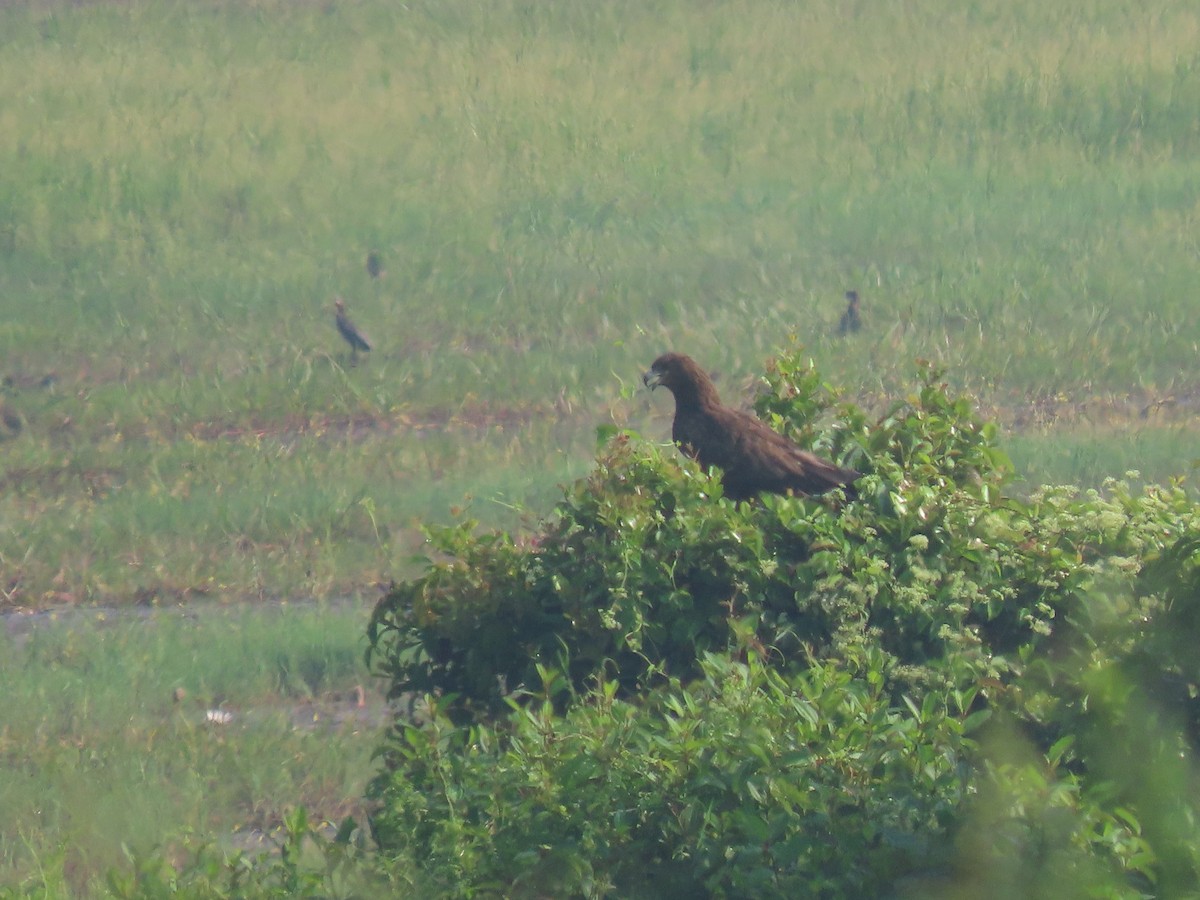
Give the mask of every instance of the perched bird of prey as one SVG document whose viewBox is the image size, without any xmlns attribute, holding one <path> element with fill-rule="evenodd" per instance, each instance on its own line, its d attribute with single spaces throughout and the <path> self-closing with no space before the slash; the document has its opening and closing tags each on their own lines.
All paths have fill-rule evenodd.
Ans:
<svg viewBox="0 0 1200 900">
<path fill-rule="evenodd" d="M 368 338 L 350 319 L 346 313 L 344 300 L 340 297 L 335 297 L 334 303 L 335 307 L 335 322 L 338 330 L 351 347 L 355 358 L 359 351 L 369 352 L 372 348 L 372 344 Z"/>
<path fill-rule="evenodd" d="M 838 328 L 839 334 L 844 335 L 859 331 L 862 326 L 860 314 L 860 301 L 857 291 L 850 290 L 846 292 L 845 297 L 848 302 L 848 307 L 841 317 Z"/>
<path fill-rule="evenodd" d="M 369 275 L 372 279 L 379 279 L 384 273 L 380 254 L 375 249 L 368 252 L 366 259 L 366 268 Z"/>
<path fill-rule="evenodd" d="M 695 361 L 686 355 L 668 352 L 660 356 L 643 376 L 643 382 L 650 388 L 664 386 L 674 395 L 676 408 L 672 432 L 673 440 L 685 454 L 695 459 L 704 467 L 716 466 L 721 469 L 725 495 L 735 500 L 748 498 L 764 491 L 782 494 L 793 492 L 814 496 L 839 486 L 847 486 L 847 493 L 853 495 L 852 483 L 861 473 L 838 466 L 803 449 L 753 416 L 722 405 L 713 383 Z"/>
</svg>

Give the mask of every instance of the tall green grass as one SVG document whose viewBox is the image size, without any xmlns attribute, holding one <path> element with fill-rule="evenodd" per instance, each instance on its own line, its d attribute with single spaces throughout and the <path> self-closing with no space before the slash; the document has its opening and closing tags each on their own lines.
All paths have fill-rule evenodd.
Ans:
<svg viewBox="0 0 1200 900">
<path fill-rule="evenodd" d="M 1196 433 L 1192 428 L 1123 429 L 1093 428 L 1078 430 L 1065 429 L 1045 432 L 1034 432 L 1012 436 L 1008 443 L 1011 457 L 1018 472 L 1042 472 L 1043 483 L 1097 485 L 1115 474 L 1122 475 L 1121 465 L 1139 474 L 1130 483 L 1166 483 L 1174 478 L 1187 477 L 1193 485 L 1196 471 L 1200 466 L 1200 452 L 1196 449 Z M 1023 482 L 1029 489 L 1038 485 L 1025 474 Z"/>
<path fill-rule="evenodd" d="M 441 515 L 465 494 L 541 501 L 558 481 L 586 467 L 595 425 L 614 419 L 660 437 L 666 430 L 661 406 L 619 395 L 663 348 L 687 350 L 721 373 L 728 398 L 744 396 L 747 378 L 792 337 L 808 346 L 830 379 L 861 395 L 889 397 L 903 390 L 914 357 L 935 358 L 954 380 L 1000 408 L 1043 397 L 1192 394 L 1200 325 L 1192 313 L 1197 224 L 1200 73 L 1197 13 L 1180 0 L 1134 9 L 1113 0 L 1065 10 L 1025 0 L 989 10 L 937 1 L 889 6 L 747 0 L 726 4 L 367 2 L 338 4 L 232 3 L 25 4 L 0 9 L 0 181 L 0 366 L 25 427 L 0 458 L 5 486 L 28 484 L 26 505 L 0 508 L 0 552 L 12 601 L 120 596 L 144 587 L 146 559 L 165 568 L 158 581 L 243 594 L 348 591 L 393 568 L 397 546 L 375 534 Z M 336 292 L 378 344 L 370 359 L 352 367 L 329 320 Z M 846 287 L 863 292 L 868 328 L 850 341 L 832 336 Z M 371 282 L 362 263 L 368 248 L 380 250 L 388 276 Z M 175 471 L 186 456 L 208 482 Z M 273 546 L 241 562 L 246 544 Z M 52 389 L 26 388 L 50 372 Z"/>
</svg>

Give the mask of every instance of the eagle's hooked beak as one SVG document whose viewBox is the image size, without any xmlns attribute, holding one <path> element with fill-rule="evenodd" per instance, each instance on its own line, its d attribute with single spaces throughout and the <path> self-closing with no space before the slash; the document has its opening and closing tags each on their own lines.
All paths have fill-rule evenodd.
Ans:
<svg viewBox="0 0 1200 900">
<path fill-rule="evenodd" d="M 643 383 L 646 387 L 652 390 L 660 384 L 664 373 L 652 368 L 644 373 L 642 377 Z"/>
</svg>

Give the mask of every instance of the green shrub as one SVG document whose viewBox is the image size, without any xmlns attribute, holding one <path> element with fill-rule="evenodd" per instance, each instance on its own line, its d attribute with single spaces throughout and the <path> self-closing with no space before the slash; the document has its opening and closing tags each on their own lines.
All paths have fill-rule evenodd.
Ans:
<svg viewBox="0 0 1200 900">
<path fill-rule="evenodd" d="M 390 753 L 403 763 L 403 776 L 377 779 L 374 794 L 383 806 L 373 825 L 383 848 L 408 847 L 445 894 L 465 896 L 486 885 L 508 896 L 871 896 L 909 870 L 939 862 L 945 830 L 962 798 L 967 774 L 961 755 L 967 698 L 952 709 L 930 697 L 922 707 L 895 709 L 884 690 L 887 662 L 877 653 L 844 670 L 819 664 L 787 677 L 754 658 L 744 664 L 711 654 L 700 660 L 700 674 L 685 686 L 675 679 L 637 703 L 621 700 L 615 682 L 600 683 L 560 717 L 545 690 L 498 725 L 456 726 L 436 710 L 429 726 L 399 728 Z"/>
<path fill-rule="evenodd" d="M 370 625 L 371 660 L 395 694 L 438 692 L 448 714 L 460 721 L 502 709 L 504 693 L 537 682 L 537 667 L 566 659 L 576 688 L 607 663 L 624 689 L 633 690 L 654 673 L 693 677 L 702 653 L 739 645 L 761 648 L 786 669 L 801 669 L 813 659 L 843 659 L 851 648 L 880 647 L 897 663 L 889 672 L 897 693 L 919 694 L 930 685 L 1006 682 L 1098 583 L 1128 591 L 1133 575 L 1114 563 L 1161 543 L 1158 530 L 1187 507 L 1182 494 L 1163 500 L 1159 515 L 1133 501 L 1079 503 L 1070 491 L 1047 491 L 1024 503 L 1004 493 L 1008 461 L 995 445 L 995 426 L 978 421 L 966 399 L 948 397 L 935 369 L 922 368 L 919 391 L 874 421 L 852 404 L 839 407 L 836 428 L 817 433 L 812 424 L 830 402 L 813 368 L 791 356 L 777 361 L 758 409 L 794 437 L 869 473 L 860 480 L 858 500 L 772 497 L 737 505 L 721 498 L 719 480 L 625 433 L 605 446 L 590 477 L 571 486 L 539 535 L 520 543 L 505 533 L 476 534 L 473 521 L 427 532 L 442 561 L 431 562 L 424 576 L 396 587 L 378 604 Z"/>
<path fill-rule="evenodd" d="M 1027 672 L 1014 687 L 1012 710 L 976 732 L 974 798 L 964 806 L 958 831 L 957 896 L 1065 896 L 1192 897 L 1200 895 L 1200 812 L 1194 799 L 1197 765 L 1196 699 L 1200 686 L 1193 648 L 1200 538 L 1194 510 L 1177 491 L 1151 490 L 1137 497 L 1120 484 L 1111 484 L 1112 498 L 1074 498 L 1058 490 L 1042 512 L 1076 536 L 1090 532 L 1097 538 L 1116 529 L 1125 555 L 1101 557 L 1091 567 L 1095 573 L 1108 572 L 1107 582 L 1070 611 L 1072 622 L 1044 652 L 1030 657 Z M 1125 589 L 1130 572 L 1138 572 L 1133 592 Z"/>
<path fill-rule="evenodd" d="M 1180 886 L 1197 871 L 1186 781 L 1193 774 L 1188 734 L 1197 674 L 1177 633 L 1191 621 L 1195 581 L 1196 508 L 1179 487 L 1132 491 L 1112 482 L 1104 494 L 1049 487 L 1021 500 L 1007 490 L 1009 467 L 991 424 L 980 421 L 965 398 L 949 397 L 937 371 L 922 365 L 917 391 L 878 417 L 838 400 L 809 363 L 792 353 L 772 365 L 758 413 L 802 443 L 863 470 L 856 499 L 767 497 L 737 505 L 721 497 L 720 479 L 627 433 L 607 442 L 590 477 L 569 487 L 554 514 L 531 539 L 476 532 L 472 522 L 428 534 L 443 557 L 379 602 L 370 626 L 370 658 L 394 695 L 426 695 L 430 724 L 395 728 L 380 751 L 384 769 L 372 784 L 375 835 L 385 853 L 421 860 L 421 873 L 448 896 L 487 890 L 518 894 L 670 896 L 863 896 L 890 889 L 960 896 L 1133 896 L 1160 884 Z M 1173 706 L 1146 705 L 1147 673 L 1180 684 Z M 1161 770 L 1153 779 L 1127 776 L 1139 755 Z"/>
</svg>

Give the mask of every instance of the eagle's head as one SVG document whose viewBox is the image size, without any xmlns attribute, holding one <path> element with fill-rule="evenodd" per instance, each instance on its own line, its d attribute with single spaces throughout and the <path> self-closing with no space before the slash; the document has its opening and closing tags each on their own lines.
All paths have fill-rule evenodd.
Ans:
<svg viewBox="0 0 1200 900">
<path fill-rule="evenodd" d="M 643 383 L 650 389 L 660 386 L 666 387 L 675 396 L 676 400 L 687 403 L 702 402 L 713 404 L 719 403 L 716 391 L 709 377 L 693 359 L 687 355 L 668 351 L 656 359 L 648 371 L 643 374 Z"/>
<path fill-rule="evenodd" d="M 652 390 L 660 385 L 673 390 L 680 382 L 688 368 L 698 368 L 691 358 L 682 354 L 671 352 L 667 352 L 658 357 L 642 377 L 644 385 Z"/>
</svg>

